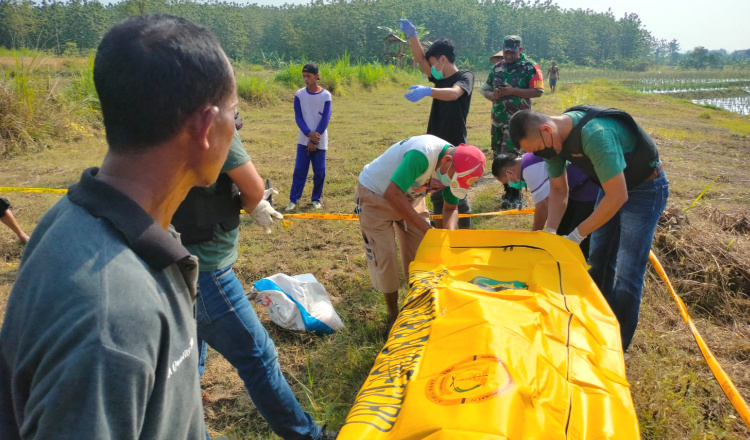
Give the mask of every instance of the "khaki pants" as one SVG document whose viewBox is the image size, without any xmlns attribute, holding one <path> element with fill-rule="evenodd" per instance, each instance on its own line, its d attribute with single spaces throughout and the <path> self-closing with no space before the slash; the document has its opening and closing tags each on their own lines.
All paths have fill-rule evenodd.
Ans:
<svg viewBox="0 0 750 440">
<path fill-rule="evenodd" d="M 409 224 L 398 214 L 391 207 L 383 197 L 358 184 L 354 198 L 360 207 L 359 221 L 364 243 L 369 273 L 373 287 L 385 293 L 398 291 L 400 283 L 397 259 L 398 257 L 394 235 L 398 240 L 401 251 L 403 273 L 408 276 L 408 268 L 415 256 L 418 247 L 424 235 L 418 228 Z M 425 203 L 424 196 L 412 202 L 413 209 L 428 221 L 430 216 Z"/>
</svg>

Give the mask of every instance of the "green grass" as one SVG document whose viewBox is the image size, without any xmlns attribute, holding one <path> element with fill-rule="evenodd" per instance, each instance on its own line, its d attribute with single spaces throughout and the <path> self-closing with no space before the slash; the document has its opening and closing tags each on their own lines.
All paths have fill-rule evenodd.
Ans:
<svg viewBox="0 0 750 440">
<path fill-rule="evenodd" d="M 325 337 L 282 331 L 270 323 L 264 310 L 257 311 L 276 344 L 283 371 L 304 408 L 318 420 L 339 429 L 385 338 L 385 309 L 381 294 L 370 286 L 357 222 L 295 219 L 287 231 L 279 223 L 268 237 L 246 217 L 241 224 L 239 258 L 234 268 L 245 285 L 279 271 L 290 275 L 312 272 L 327 289 L 346 329 Z M 656 137 L 671 185 L 670 207 L 687 207 L 717 174 L 721 175 L 695 209 L 687 213 L 702 235 L 722 232 L 720 239 L 725 253 L 747 253 L 747 235 L 723 233 L 718 226 L 705 219 L 710 208 L 746 214 L 750 191 L 746 169 L 748 118 L 694 105 L 687 101 L 637 93 L 609 78 L 573 85 L 562 78 L 556 94 L 546 94 L 534 102 L 534 108 L 553 114 L 578 103 L 609 105 L 629 111 Z M 648 275 L 641 318 L 626 368 L 644 439 L 746 439 L 748 433 L 713 378 L 662 285 Z M 403 98 L 407 85 L 426 78 L 384 68 L 383 76 L 371 67 L 374 87 L 360 82 L 358 66 L 331 66 L 322 79 L 337 73 L 341 94 L 335 95 L 329 133 L 328 170 L 323 200 L 325 212 L 351 213 L 355 205 L 351 198 L 361 168 L 403 137 L 424 133 L 431 104 L 428 98 L 413 104 Z M 240 133 L 257 169 L 281 192 L 274 200 L 278 210 L 286 205 L 294 160 L 297 131 L 289 95 L 301 83 L 301 65 L 297 64 L 287 72 L 254 71 L 248 66 L 236 66 L 242 98 L 240 108 L 245 124 Z M 707 294 L 698 298 L 693 281 L 675 279 L 699 329 L 745 398 L 750 400 L 750 379 L 747 374 L 750 342 L 747 313 L 715 299 L 709 311 L 706 301 L 726 292 L 718 280 L 720 273 L 704 280 Z M 103 135 L 94 122 L 83 125 L 94 136 L 52 141 L 50 147 L 38 153 L 17 155 L 0 162 L 2 185 L 66 187 L 77 181 L 83 169 L 100 163 L 106 149 Z M 210 433 L 236 439 L 276 439 L 251 403 L 235 371 L 221 356 L 211 351 L 203 384 L 208 400 L 206 411 Z M 12 199 L 20 224 L 30 232 L 43 213 L 60 196 L 32 194 L 2 194 Z M 488 153 L 490 103 L 475 92 L 467 125 L 469 141 Z M 470 193 L 474 212 L 498 211 L 501 187 L 488 172 Z M 531 216 L 474 218 L 474 227 L 481 229 L 529 229 Z M 5 262 L 18 263 L 22 249 L 8 228 L 0 228 L 0 252 Z M 0 266 L 0 316 L 15 276 L 15 266 Z M 278 98 L 259 107 L 252 91 L 275 84 Z M 299 210 L 308 213 L 311 184 L 309 180 Z M 658 232 L 669 235 L 658 245 L 682 237 L 680 230 Z M 679 262 L 665 267 L 670 274 L 679 273 Z"/>
</svg>

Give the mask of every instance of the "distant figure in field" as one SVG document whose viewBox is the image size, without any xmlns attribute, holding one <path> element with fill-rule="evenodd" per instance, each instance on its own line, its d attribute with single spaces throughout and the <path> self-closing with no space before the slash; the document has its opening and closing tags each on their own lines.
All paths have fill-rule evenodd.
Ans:
<svg viewBox="0 0 750 440">
<path fill-rule="evenodd" d="M 489 58 L 493 66 L 499 62 L 502 61 L 503 57 L 503 52 L 502 50 L 497 53 L 493 55 Z"/>
<path fill-rule="evenodd" d="M 434 83 L 434 87 L 416 85 L 409 87 L 411 91 L 404 96 L 410 101 L 415 102 L 427 96 L 433 97 L 426 133 L 436 136 L 447 141 L 453 145 L 468 144 L 466 122 L 470 108 L 474 81 L 474 74 L 465 70 L 459 70 L 455 64 L 456 56 L 454 44 L 451 40 L 441 38 L 434 42 L 425 52 L 419 40 L 415 26 L 408 19 L 401 19 L 401 29 L 409 39 L 411 49 L 415 61 L 420 67 L 430 82 Z M 444 203 L 441 192 L 434 192 L 430 195 L 434 213 L 442 213 Z M 467 199 L 461 199 L 458 205 L 458 214 L 470 214 L 471 210 Z M 471 228 L 471 217 L 466 217 L 459 220 L 459 228 Z M 435 220 L 435 226 L 439 228 L 443 227 L 443 219 Z"/>
<path fill-rule="evenodd" d="M 29 235 L 25 233 L 17 222 L 10 208 L 11 206 L 9 200 L 4 198 L 0 198 L 0 221 L 11 229 L 16 235 L 21 242 L 21 243 L 26 244 L 29 240 Z"/>
<path fill-rule="evenodd" d="M 550 88 L 552 93 L 555 93 L 556 89 L 556 85 L 559 78 L 559 67 L 557 66 L 555 61 L 552 61 L 550 68 L 549 68 L 546 76 L 549 78 Z"/>
<path fill-rule="evenodd" d="M 544 89 L 542 73 L 537 63 L 523 55 L 522 38 L 516 35 L 510 35 L 503 38 L 503 59 L 494 66 L 489 75 L 487 80 L 480 89 L 483 96 L 492 102 L 491 147 L 494 155 L 502 153 L 512 153 L 520 156 L 517 146 L 514 146 L 510 138 L 508 129 L 511 116 L 522 109 L 530 109 L 532 105 L 532 98 L 540 97 Z M 502 209 L 518 209 L 524 206 L 520 191 L 504 184 L 505 193 L 503 197 Z"/>
<path fill-rule="evenodd" d="M 41 219 L 26 248 L 8 303 L 0 336 L 0 434 L 4 440 L 33 439 L 78 439 L 206 440 L 197 363 L 199 356 L 195 318 L 195 305 L 198 262 L 180 242 L 178 234 L 170 225 L 174 212 L 191 188 L 213 184 L 225 160 L 235 131 L 234 116 L 238 101 L 232 67 L 215 36 L 203 27 L 182 18 L 163 15 L 129 17 L 108 31 L 97 48 L 93 76 L 101 106 L 108 150 L 100 168 L 85 169 L 79 182 Z"/>
<path fill-rule="evenodd" d="M 318 85 L 319 78 L 319 67 L 312 62 L 302 67 L 303 77 L 306 87 L 299 89 L 295 94 L 294 104 L 296 124 L 299 128 L 296 157 L 292 184 L 290 192 L 290 202 L 284 211 L 289 212 L 295 209 L 302 195 L 311 163 L 313 171 L 313 188 L 311 198 L 313 209 L 322 209 L 321 199 L 325 180 L 326 168 L 326 156 L 328 145 L 328 134 L 327 129 L 331 115 L 331 93 Z"/>
</svg>

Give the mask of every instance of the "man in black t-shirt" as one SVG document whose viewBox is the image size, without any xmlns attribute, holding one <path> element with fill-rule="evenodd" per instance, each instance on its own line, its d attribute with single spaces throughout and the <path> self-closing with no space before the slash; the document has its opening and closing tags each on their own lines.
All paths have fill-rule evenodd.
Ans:
<svg viewBox="0 0 750 440">
<path fill-rule="evenodd" d="M 436 40 L 425 52 L 418 38 L 416 28 L 408 19 L 401 19 L 401 29 L 409 39 L 414 59 L 427 76 L 430 82 L 434 83 L 434 87 L 417 85 L 409 87 L 410 92 L 404 96 L 411 101 L 415 102 L 427 96 L 431 96 L 433 100 L 427 129 L 427 133 L 443 139 L 455 146 L 467 142 L 466 122 L 470 108 L 474 77 L 470 71 L 458 70 L 455 64 L 455 49 L 452 41 L 445 39 Z M 443 202 L 442 193 L 431 193 L 433 212 L 442 212 Z M 465 197 L 458 205 L 459 214 L 467 214 L 471 212 L 468 201 Z M 471 224 L 470 218 L 460 218 L 459 228 L 470 228 Z M 442 227 L 442 221 L 436 220 L 435 227 Z"/>
</svg>

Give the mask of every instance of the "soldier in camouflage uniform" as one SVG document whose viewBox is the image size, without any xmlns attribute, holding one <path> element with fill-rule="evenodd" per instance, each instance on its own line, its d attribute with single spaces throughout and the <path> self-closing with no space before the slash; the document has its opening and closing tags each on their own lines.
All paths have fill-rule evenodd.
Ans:
<svg viewBox="0 0 750 440">
<path fill-rule="evenodd" d="M 522 53 L 521 39 L 517 34 L 504 37 L 503 48 L 503 59 L 494 66 L 487 80 L 480 90 L 483 96 L 493 102 L 491 136 L 491 147 L 495 155 L 510 152 L 518 155 L 518 151 L 512 144 L 509 134 L 509 122 L 512 115 L 521 110 L 531 109 L 532 99 L 542 95 L 544 87 L 542 73 L 537 63 L 525 57 Z M 502 208 L 505 209 L 522 207 L 522 199 L 519 191 L 506 185 Z"/>
</svg>

